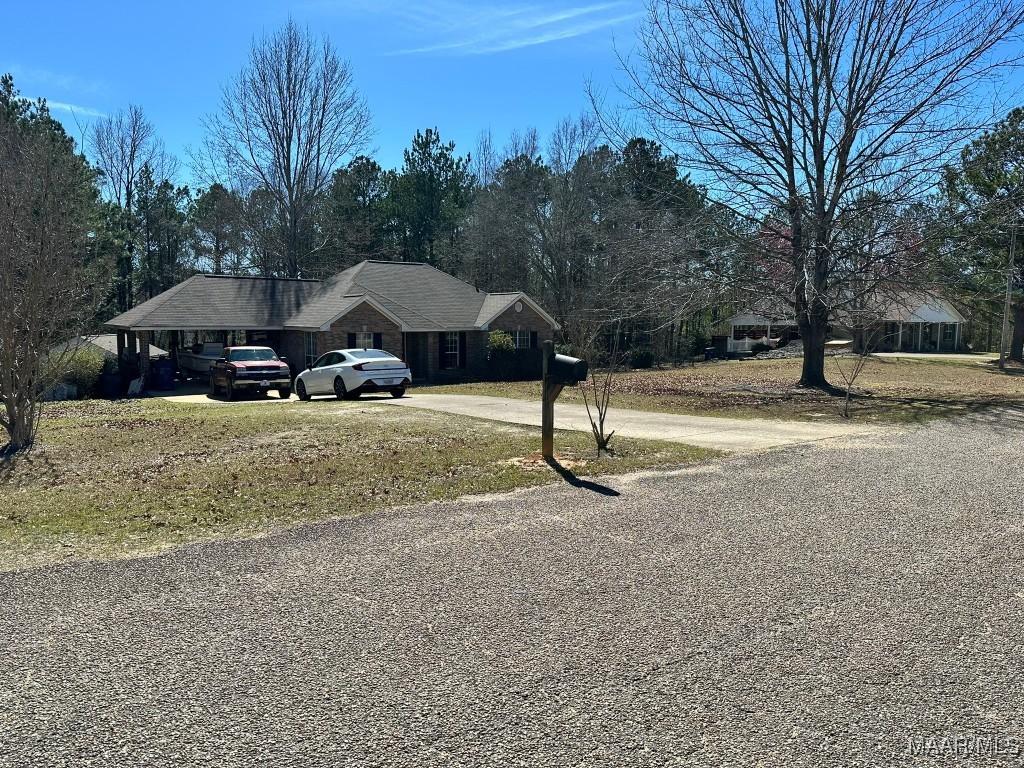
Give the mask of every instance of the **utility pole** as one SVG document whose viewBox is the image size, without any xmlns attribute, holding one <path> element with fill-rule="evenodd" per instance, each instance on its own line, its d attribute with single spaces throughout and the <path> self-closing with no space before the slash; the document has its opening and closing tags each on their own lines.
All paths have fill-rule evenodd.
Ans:
<svg viewBox="0 0 1024 768">
<path fill-rule="evenodd" d="M 1012 301 L 1012 290 L 1015 267 L 1015 247 L 1017 231 L 1016 222 L 1012 227 L 1006 277 L 1006 287 L 1000 343 L 999 369 L 1005 369 L 1009 343 L 1010 331 L 1010 309 Z"/>
</svg>

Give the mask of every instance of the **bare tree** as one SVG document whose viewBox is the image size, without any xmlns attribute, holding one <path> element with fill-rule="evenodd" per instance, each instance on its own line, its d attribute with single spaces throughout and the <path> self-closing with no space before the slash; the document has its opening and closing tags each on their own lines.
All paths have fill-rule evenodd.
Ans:
<svg viewBox="0 0 1024 768">
<path fill-rule="evenodd" d="M 869 191 L 887 205 L 907 203 L 936 186 L 940 169 L 958 147 L 992 119 L 982 99 L 983 83 L 1013 61 L 1016 54 L 1001 55 L 1002 45 L 1017 37 L 1024 13 L 1021 0 L 667 0 L 652 0 L 640 40 L 639 65 L 627 64 L 632 102 L 664 142 L 678 149 L 682 162 L 697 172 L 722 204 L 753 222 L 769 224 L 776 246 L 770 255 L 787 266 L 782 297 L 794 307 L 805 350 L 801 384 L 827 387 L 824 369 L 825 336 L 830 317 L 849 295 L 849 275 L 835 246 L 845 208 Z"/>
<path fill-rule="evenodd" d="M 89 136 L 89 146 L 96 164 L 102 173 L 101 181 L 106 197 L 125 212 L 124 223 L 126 234 L 124 251 L 117 258 L 117 303 L 120 310 L 125 311 L 131 307 L 134 293 L 132 280 L 135 244 L 134 239 L 133 212 L 138 184 L 144 168 L 150 168 L 155 178 L 162 179 L 172 176 L 175 170 L 174 161 L 164 150 L 142 108 L 130 104 L 127 108 L 94 123 Z"/>
<path fill-rule="evenodd" d="M 354 85 L 350 64 L 339 59 L 328 40 L 318 42 L 291 20 L 281 30 L 252 44 L 248 66 L 222 89 L 220 112 L 205 119 L 207 134 L 204 150 L 196 159 L 197 168 L 209 184 L 219 181 L 230 184 L 244 198 L 259 188 L 271 194 L 277 208 L 280 270 L 289 276 L 300 276 L 304 258 L 323 245 L 312 242 L 309 230 L 313 212 L 332 175 L 346 157 L 364 146 L 370 135 L 370 114 Z"/>
<path fill-rule="evenodd" d="M 7 432 L 9 443 L 0 453 L 14 452 L 28 447 L 34 439 L 41 407 L 41 395 L 61 372 L 72 345 L 65 345 L 65 353 L 50 354 L 52 347 L 80 331 L 80 326 L 92 308 L 91 293 L 82 258 L 96 199 L 92 170 L 74 150 L 74 143 L 50 116 L 43 103 L 33 104 L 16 96 L 9 76 L 0 81 L 0 426 Z"/>
<path fill-rule="evenodd" d="M 620 362 L 619 349 L 621 334 L 620 324 L 616 323 L 612 329 L 613 337 L 609 357 L 603 369 L 599 371 L 595 368 L 590 369 L 589 381 L 579 382 L 597 451 L 598 457 L 609 451 L 609 444 L 616 430 L 608 431 L 606 423 L 612 394 L 614 375 Z M 597 350 L 596 335 L 590 337 L 589 347 L 592 353 L 587 356 L 593 359 Z"/>
</svg>

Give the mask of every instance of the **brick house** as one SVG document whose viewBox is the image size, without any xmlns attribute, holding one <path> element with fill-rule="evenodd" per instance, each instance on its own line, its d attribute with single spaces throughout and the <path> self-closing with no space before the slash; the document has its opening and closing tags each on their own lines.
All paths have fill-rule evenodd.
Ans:
<svg viewBox="0 0 1024 768">
<path fill-rule="evenodd" d="M 107 322 L 117 333 L 119 355 L 139 356 L 141 367 L 146 368 L 143 342 L 159 338 L 174 358 L 178 349 L 206 340 L 235 344 L 259 344 L 269 346 L 288 359 L 294 371 L 302 370 L 327 350 L 342 348 L 380 348 L 406 359 L 417 380 L 430 382 L 489 378 L 487 347 L 489 331 L 502 330 L 512 335 L 525 374 L 539 374 L 539 348 L 541 341 L 552 338 L 559 324 L 523 292 L 486 293 L 422 262 L 364 261 L 325 281 L 198 274 Z"/>
</svg>

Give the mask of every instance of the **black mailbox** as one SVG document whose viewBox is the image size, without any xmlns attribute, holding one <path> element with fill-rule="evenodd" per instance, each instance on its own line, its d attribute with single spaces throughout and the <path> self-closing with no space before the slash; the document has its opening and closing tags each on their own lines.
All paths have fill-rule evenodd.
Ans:
<svg viewBox="0 0 1024 768">
<path fill-rule="evenodd" d="M 586 379 L 588 374 L 588 363 L 584 360 L 579 359 L 564 355 L 556 354 L 550 360 L 548 367 L 548 377 L 551 382 L 563 385 L 574 385 Z"/>
</svg>

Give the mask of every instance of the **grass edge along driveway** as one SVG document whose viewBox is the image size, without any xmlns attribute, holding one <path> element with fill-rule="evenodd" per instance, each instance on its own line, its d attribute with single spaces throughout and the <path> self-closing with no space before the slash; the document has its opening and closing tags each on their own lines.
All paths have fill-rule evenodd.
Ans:
<svg viewBox="0 0 1024 768">
<path fill-rule="evenodd" d="M 813 421 L 842 421 L 843 396 L 797 386 L 802 360 L 796 359 L 719 361 L 674 368 L 623 371 L 614 375 L 611 407 L 618 408 L 685 415 L 748 419 L 754 418 Z M 993 407 L 1024 406 L 1024 370 L 1001 371 L 980 356 L 978 360 L 957 361 L 897 358 L 872 358 L 855 383 L 851 413 L 854 423 L 911 424 L 987 411 Z M 486 382 L 425 387 L 418 391 L 425 393 L 479 395 L 531 400 L 539 398 L 540 382 Z M 849 372 L 854 363 L 853 357 L 836 356 L 826 360 L 826 372 L 832 382 L 842 385 L 839 365 Z M 582 392 L 579 387 L 565 387 L 558 402 L 583 404 Z"/>
<path fill-rule="evenodd" d="M 226 408 L 148 400 L 115 402 L 89 401 L 48 406 L 35 449 L 0 468 L 0 571 L 71 560 L 146 554 L 191 541 L 262 535 L 300 523 L 482 493 L 498 493 L 562 480 L 536 456 L 540 434 L 533 428 L 359 402 L 238 403 Z M 561 462 L 578 476 L 616 474 L 663 466 L 684 466 L 707 461 L 719 453 L 676 443 L 615 438 L 616 455 L 597 459 L 589 434 L 560 432 L 556 442 Z"/>
</svg>

